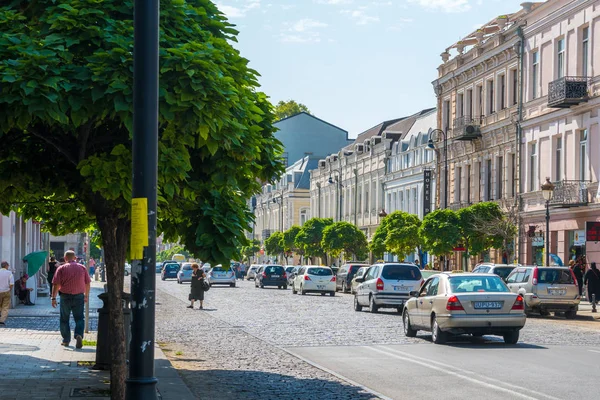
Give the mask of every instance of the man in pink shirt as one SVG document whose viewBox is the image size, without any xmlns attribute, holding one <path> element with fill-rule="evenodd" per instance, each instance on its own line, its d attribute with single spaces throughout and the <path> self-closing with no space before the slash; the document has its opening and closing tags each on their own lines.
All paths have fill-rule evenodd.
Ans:
<svg viewBox="0 0 600 400">
<path fill-rule="evenodd" d="M 65 263 L 56 270 L 53 280 L 52 306 L 56 309 L 57 305 L 56 296 L 60 292 L 60 331 L 63 339 L 61 345 L 66 346 L 70 345 L 71 335 L 69 320 L 72 312 L 75 323 L 75 330 L 76 348 L 80 349 L 83 345 L 84 324 L 84 308 L 85 304 L 88 300 L 90 288 L 90 278 L 85 267 L 75 261 L 76 257 L 74 251 L 69 250 L 64 254 Z"/>
</svg>

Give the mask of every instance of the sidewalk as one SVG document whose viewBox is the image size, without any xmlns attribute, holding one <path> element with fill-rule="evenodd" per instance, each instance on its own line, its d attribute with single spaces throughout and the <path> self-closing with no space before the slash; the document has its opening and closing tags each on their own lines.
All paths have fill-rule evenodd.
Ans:
<svg viewBox="0 0 600 400">
<path fill-rule="evenodd" d="M 596 313 L 592 313 L 592 305 L 588 302 L 584 300 L 580 303 L 577 314 L 579 319 L 580 318 L 600 320 L 600 304 L 597 304 L 597 311 Z"/>
<path fill-rule="evenodd" d="M 63 399 L 87 399 L 98 400 L 110 399 L 108 371 L 94 371 L 89 368 L 94 364 L 96 351 L 95 346 L 85 346 L 79 350 L 74 347 L 74 340 L 68 348 L 60 346 L 59 319 L 58 310 L 51 307 L 49 298 L 38 298 L 35 306 L 19 306 L 9 311 L 9 317 L 5 328 L 0 328 L 0 363 L 2 370 L 0 384 L 0 396 L 3 400 L 40 399 L 56 400 Z M 193 400 L 193 396 L 160 348 L 155 346 L 155 370 L 160 398 L 167 400 Z M 97 297 L 103 290 L 103 283 L 93 281 L 90 296 L 90 333 L 85 334 L 85 341 L 96 342 L 97 310 L 103 304 Z"/>
</svg>

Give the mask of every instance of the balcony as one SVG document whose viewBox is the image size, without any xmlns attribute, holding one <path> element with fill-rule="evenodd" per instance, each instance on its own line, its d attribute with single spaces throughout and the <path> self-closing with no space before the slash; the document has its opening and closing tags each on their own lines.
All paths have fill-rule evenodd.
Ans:
<svg viewBox="0 0 600 400">
<path fill-rule="evenodd" d="M 588 95 L 589 79 L 586 77 L 564 77 L 549 83 L 548 96 L 548 107 L 555 108 L 569 108 L 575 105 L 577 105 L 588 100 Z"/>
<path fill-rule="evenodd" d="M 573 207 L 584 206 L 588 204 L 588 186 L 590 182 L 586 181 L 564 180 L 558 182 L 554 182 L 555 187 L 552 200 L 550 201 L 550 205 L 562 207 Z"/>
<path fill-rule="evenodd" d="M 480 126 L 482 122 L 483 116 L 465 116 L 457 118 L 453 121 L 453 139 L 463 141 L 470 141 L 476 139 L 481 138 Z"/>
</svg>

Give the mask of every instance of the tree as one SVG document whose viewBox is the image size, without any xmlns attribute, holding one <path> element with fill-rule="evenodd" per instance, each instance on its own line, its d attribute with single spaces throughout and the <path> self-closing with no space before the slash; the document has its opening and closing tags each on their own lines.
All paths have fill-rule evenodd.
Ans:
<svg viewBox="0 0 600 400">
<path fill-rule="evenodd" d="M 293 100 L 286 101 L 279 101 L 275 108 L 275 113 L 278 120 L 284 119 L 302 112 L 310 113 L 309 109 L 303 104 L 297 102 Z"/>
<path fill-rule="evenodd" d="M 172 260 L 175 254 L 180 254 L 188 258 L 194 256 L 183 247 L 181 246 L 175 246 L 170 249 L 162 251 L 157 254 L 157 260 L 161 261 L 165 261 Z"/>
<path fill-rule="evenodd" d="M 101 1 L 9 0 L 0 9 L 0 74 L 2 81 L 0 98 L 0 212 L 16 211 L 24 217 L 43 221 L 45 228 L 56 234 L 85 230 L 95 223 L 100 231 L 107 269 L 111 336 L 111 397 L 123 400 L 126 376 L 125 343 L 122 308 L 123 269 L 130 236 L 132 103 L 133 10 L 132 1 L 112 0 Z M 236 39 L 237 32 L 210 0 L 191 0 L 186 2 L 166 1 L 161 4 L 159 124 L 158 230 L 164 232 L 166 240 L 180 243 L 202 259 L 227 265 L 246 241 L 243 232 L 250 229 L 251 216 L 246 206 L 247 198 L 259 190 L 261 181 L 269 181 L 283 171 L 281 160 L 282 145 L 274 137 L 272 107 L 263 93 L 257 92 L 257 74 L 231 45 Z"/>
<path fill-rule="evenodd" d="M 507 262 L 511 263 L 514 259 L 514 243 L 518 230 L 518 207 L 514 202 L 502 200 L 499 204 L 494 203 L 498 208 L 496 211 L 492 205 L 492 212 L 488 213 L 476 213 L 471 220 L 471 230 L 477 235 L 491 238 L 491 245 L 495 248 L 501 248 L 507 256 Z"/>
<path fill-rule="evenodd" d="M 438 209 L 426 215 L 419 230 L 419 234 L 423 243 L 423 248 L 428 251 L 437 256 L 448 256 L 460 241 L 461 239 L 460 219 L 455 211 L 448 209 Z"/>
<path fill-rule="evenodd" d="M 502 238 L 495 234 L 491 234 L 489 231 L 481 228 L 489 225 L 495 221 L 502 220 L 504 216 L 502 211 L 497 203 L 493 202 L 480 202 L 459 210 L 457 213 L 460 219 L 460 225 L 463 244 L 467 251 L 467 255 L 472 254 L 479 254 L 493 248 L 498 248 L 502 247 Z"/>
<path fill-rule="evenodd" d="M 305 222 L 295 239 L 296 246 L 302 250 L 307 257 L 319 257 L 324 258 L 326 255 L 322 246 L 323 232 L 325 228 L 333 223 L 333 219 L 329 218 L 312 218 Z"/>
<path fill-rule="evenodd" d="M 422 245 L 422 240 L 419 234 L 419 230 L 421 223 L 418 216 L 401 211 L 396 211 L 384 218 L 387 220 L 388 230 L 385 241 L 385 245 L 388 251 L 396 255 L 401 259 L 412 253 Z"/>
<path fill-rule="evenodd" d="M 269 255 L 278 255 L 282 254 L 284 250 L 283 243 L 283 233 L 278 231 L 273 233 L 266 239 L 264 243 L 265 245 L 265 249 Z"/>
<path fill-rule="evenodd" d="M 339 257 L 343 250 L 346 256 L 352 255 L 354 259 L 362 259 L 366 258 L 368 251 L 368 245 L 366 235 L 354 225 L 344 221 L 340 221 L 327 226 L 323 231 L 322 246 L 324 250 L 334 257 Z"/>
<path fill-rule="evenodd" d="M 282 244 L 283 248 L 284 256 L 286 260 L 286 264 L 288 264 L 288 258 L 291 253 L 295 252 L 301 255 L 303 252 L 296 245 L 295 240 L 297 236 L 301 229 L 301 227 L 296 225 L 292 225 L 288 230 L 283 233 Z"/>
<path fill-rule="evenodd" d="M 251 262 L 251 257 L 254 257 L 257 252 L 260 251 L 260 241 L 256 239 L 251 239 L 253 240 L 249 241 L 248 245 L 242 247 L 241 252 L 242 255 L 244 259 L 248 260 L 248 262 Z"/>
</svg>

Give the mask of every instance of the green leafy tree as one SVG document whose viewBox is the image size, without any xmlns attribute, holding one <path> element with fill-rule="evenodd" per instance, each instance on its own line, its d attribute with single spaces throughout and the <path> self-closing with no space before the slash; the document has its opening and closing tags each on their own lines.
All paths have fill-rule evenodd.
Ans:
<svg viewBox="0 0 600 400">
<path fill-rule="evenodd" d="M 286 264 L 289 263 L 288 259 L 291 254 L 295 252 L 302 255 L 302 251 L 296 245 L 295 240 L 297 236 L 301 229 L 301 227 L 296 225 L 292 225 L 288 230 L 283 233 L 283 237 L 282 241 L 284 256 L 286 260 Z"/>
<path fill-rule="evenodd" d="M 175 254 L 180 254 L 186 257 L 187 258 L 193 257 L 194 256 L 183 247 L 181 246 L 175 246 L 171 248 L 163 251 L 162 251 L 157 254 L 157 260 L 161 261 L 165 261 L 172 260 Z"/>
<path fill-rule="evenodd" d="M 260 241 L 256 239 L 253 239 L 248 242 L 248 245 L 242 247 L 241 253 L 245 260 L 248 260 L 248 262 L 252 262 L 252 257 L 254 257 L 257 252 L 260 251 Z"/>
<path fill-rule="evenodd" d="M 90 237 L 90 258 L 94 258 L 97 262 L 99 262 L 101 258 L 101 238 L 100 233 L 98 230 L 94 229 L 89 233 Z"/>
<path fill-rule="evenodd" d="M 272 255 L 278 255 L 282 254 L 284 250 L 283 243 L 283 233 L 278 231 L 273 233 L 266 239 L 264 243 L 267 254 Z"/>
<path fill-rule="evenodd" d="M 395 254 L 401 259 L 414 252 L 422 246 L 422 240 L 419 234 L 421 223 L 420 219 L 415 215 L 400 211 L 397 211 L 390 214 L 386 217 L 388 228 L 385 244 L 389 252 Z"/>
<path fill-rule="evenodd" d="M 275 113 L 278 120 L 284 119 L 291 116 L 298 114 L 302 112 L 310 113 L 309 109 L 303 104 L 297 102 L 293 100 L 286 101 L 279 101 L 275 107 Z"/>
<path fill-rule="evenodd" d="M 44 221 L 45 228 L 56 234 L 86 230 L 95 223 L 100 231 L 106 259 L 110 313 L 109 326 L 111 333 L 111 395 L 113 399 L 124 399 L 126 370 L 125 334 L 122 311 L 123 264 L 127 255 L 130 232 L 133 58 L 133 5 L 131 0 L 37 0 L 8 0 L 0 5 L 0 212 L 16 211 L 25 217 Z M 236 39 L 237 32 L 210 0 L 168 1 L 161 2 L 158 186 L 158 227 L 167 240 L 180 243 L 203 260 L 227 264 L 245 243 L 244 230 L 250 230 L 251 215 L 246 206 L 247 198 L 258 190 L 262 181 L 268 181 L 282 172 L 281 145 L 273 136 L 275 115 L 265 95 L 257 91 L 257 74 L 231 45 Z"/>
<path fill-rule="evenodd" d="M 295 239 L 296 246 L 302 250 L 307 257 L 319 257 L 324 258 L 326 257 L 326 253 L 322 246 L 323 232 L 325 228 L 333 223 L 333 219 L 329 218 L 312 218 L 305 222 Z"/>
<path fill-rule="evenodd" d="M 362 259 L 366 258 L 368 251 L 368 246 L 367 239 L 363 232 L 354 225 L 344 221 L 340 221 L 327 226 L 323 231 L 322 248 L 333 257 L 339 257 L 343 251 L 346 256 L 352 255 L 353 259 Z"/>
<path fill-rule="evenodd" d="M 389 229 L 388 228 L 388 224 L 385 217 L 383 218 L 380 224 L 377 228 L 375 232 L 369 245 L 369 248 L 373 254 L 375 258 L 379 259 L 383 258 L 384 253 L 387 251 L 386 241 Z"/>
<path fill-rule="evenodd" d="M 460 219 L 456 212 L 449 209 L 438 209 L 426 215 L 422 222 L 421 226 L 419 230 L 419 234 L 423 243 L 423 248 L 436 256 L 448 256 L 456 245 L 460 243 L 461 237 Z"/>
</svg>

